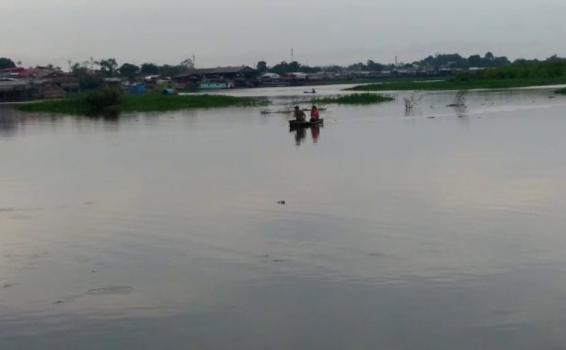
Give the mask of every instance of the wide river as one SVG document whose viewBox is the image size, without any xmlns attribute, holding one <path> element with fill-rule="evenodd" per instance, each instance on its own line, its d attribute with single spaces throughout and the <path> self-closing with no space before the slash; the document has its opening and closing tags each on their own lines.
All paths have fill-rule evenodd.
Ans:
<svg viewBox="0 0 566 350">
<path fill-rule="evenodd" d="M 20 114 L 8 106 L 0 107 L 0 349 L 158 349 L 235 350 L 488 349 L 565 349 L 566 342 L 566 97 L 553 96 L 552 89 L 458 92 L 393 93 L 395 102 L 369 106 L 330 106 L 321 114 L 326 123 L 322 129 L 290 133 L 287 114 L 261 114 L 261 110 L 280 111 L 304 96 L 302 87 L 238 91 L 231 94 L 270 96 L 274 104 L 268 107 L 181 111 L 170 113 L 125 115 L 115 120 Z M 320 94 L 338 93 L 340 87 L 319 87 Z"/>
</svg>

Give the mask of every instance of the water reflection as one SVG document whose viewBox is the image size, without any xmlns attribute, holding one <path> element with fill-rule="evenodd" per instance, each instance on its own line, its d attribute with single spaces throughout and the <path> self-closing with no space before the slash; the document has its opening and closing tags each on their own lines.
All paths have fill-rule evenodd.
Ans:
<svg viewBox="0 0 566 350">
<path fill-rule="evenodd" d="M 18 121 L 17 119 L 10 116 L 2 116 L 0 113 L 0 137 L 5 137 L 13 135 L 17 130 L 18 125 Z"/>
<path fill-rule="evenodd" d="M 294 127 L 290 128 L 290 133 L 294 134 L 294 138 L 296 146 L 300 146 L 306 138 L 308 129 L 313 143 L 318 143 L 322 126 L 318 126 L 304 127 Z"/>
<path fill-rule="evenodd" d="M 405 116 L 413 116 L 418 115 L 422 113 L 421 105 L 420 104 L 423 97 L 423 94 L 417 93 L 411 93 L 411 94 L 405 97 L 403 97 L 404 108 L 405 112 Z"/>
<path fill-rule="evenodd" d="M 54 127 L 64 125 L 69 122 L 79 129 L 83 126 L 91 126 L 99 124 L 108 130 L 115 130 L 123 123 L 128 123 L 133 120 L 143 119 L 148 118 L 152 119 L 150 115 L 127 114 L 121 115 L 112 113 L 91 115 L 69 116 L 58 114 L 28 113 L 20 112 L 9 106 L 4 106 L 0 108 L 0 137 L 12 137 L 25 130 L 34 127 L 39 127 L 49 125 Z"/>
<path fill-rule="evenodd" d="M 466 113 L 468 108 L 466 102 L 466 96 L 468 92 L 466 90 L 462 90 L 457 92 L 454 99 L 454 102 L 448 105 L 448 107 L 450 107 L 454 109 L 456 113 L 457 117 L 462 118 L 466 116 Z"/>
<path fill-rule="evenodd" d="M 320 134 L 320 131 L 321 127 L 317 125 L 312 127 L 311 128 L 311 134 L 313 142 L 314 143 L 318 143 L 319 138 Z"/>
</svg>

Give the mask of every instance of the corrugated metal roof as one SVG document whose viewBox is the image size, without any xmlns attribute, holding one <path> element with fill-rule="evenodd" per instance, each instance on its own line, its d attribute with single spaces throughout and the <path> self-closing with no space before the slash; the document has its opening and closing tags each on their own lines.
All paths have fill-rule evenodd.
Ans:
<svg viewBox="0 0 566 350">
<path fill-rule="evenodd" d="M 231 74 L 246 73 L 244 72 L 251 73 L 256 70 L 248 66 L 229 66 L 227 67 L 206 68 L 198 69 L 194 69 L 187 72 L 178 76 L 179 77 L 184 77 L 194 75 L 206 75 L 219 74 L 217 75 L 226 74 Z"/>
</svg>

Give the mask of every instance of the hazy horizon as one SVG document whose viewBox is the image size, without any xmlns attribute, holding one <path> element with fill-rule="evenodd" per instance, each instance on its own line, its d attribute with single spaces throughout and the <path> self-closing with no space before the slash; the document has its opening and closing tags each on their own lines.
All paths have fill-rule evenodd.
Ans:
<svg viewBox="0 0 566 350">
<path fill-rule="evenodd" d="M 91 58 L 116 58 L 119 62 L 173 64 L 195 55 L 197 66 L 252 65 L 263 59 L 271 65 L 290 59 L 290 50 L 294 47 L 296 61 L 312 65 L 347 64 L 372 59 L 379 62 L 392 63 L 397 55 L 401 62 L 411 62 L 436 53 L 483 54 L 488 51 L 511 58 L 545 58 L 554 54 L 566 55 L 566 44 L 562 39 L 566 32 L 561 19 L 566 13 L 566 3 L 556 0 L 545 0 L 535 3 L 524 0 L 482 0 L 464 4 L 446 0 L 415 1 L 319 0 L 291 0 L 283 2 L 272 0 L 194 0 L 189 2 L 178 0 L 151 1 L 147 0 L 122 0 L 118 3 L 108 0 L 3 0 L 0 6 L 2 17 L 0 29 L 10 37 L 0 42 L 0 57 L 8 57 L 27 66 L 53 63 L 66 68 L 67 61 L 82 62 Z"/>
</svg>

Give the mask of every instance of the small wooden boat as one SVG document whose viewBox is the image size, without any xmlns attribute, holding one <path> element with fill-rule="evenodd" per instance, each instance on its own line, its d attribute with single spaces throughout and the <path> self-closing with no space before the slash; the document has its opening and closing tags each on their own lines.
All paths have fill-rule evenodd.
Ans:
<svg viewBox="0 0 566 350">
<path fill-rule="evenodd" d="M 308 128 L 318 126 L 322 126 L 324 123 L 324 119 L 319 119 L 316 121 L 304 121 L 290 120 L 289 123 L 290 128 L 294 129 L 301 128 Z"/>
</svg>

